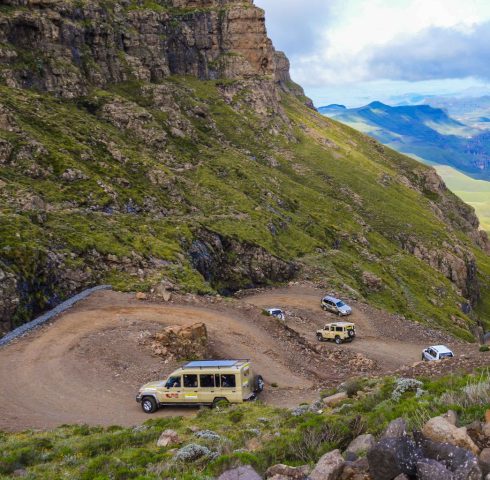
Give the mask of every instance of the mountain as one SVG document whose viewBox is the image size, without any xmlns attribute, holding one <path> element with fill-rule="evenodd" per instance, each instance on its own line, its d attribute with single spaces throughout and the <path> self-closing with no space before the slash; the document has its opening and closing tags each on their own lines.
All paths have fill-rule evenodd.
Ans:
<svg viewBox="0 0 490 480">
<path fill-rule="evenodd" d="M 317 114 L 299 86 L 290 81 L 288 58 L 275 50 L 265 31 L 264 12 L 248 0 L 185 0 L 133 1 L 7 0 L 0 8 L 0 314 L 4 332 L 88 286 L 107 282 L 121 290 L 147 290 L 163 287 L 201 293 L 230 293 L 243 288 L 306 278 L 415 320 L 443 328 L 469 340 L 474 326 L 489 316 L 490 245 L 472 209 L 450 192 L 432 168 L 399 154 L 348 127 Z M 411 115 L 432 115 L 433 125 L 460 131 L 465 127 L 445 119 L 443 113 L 423 106 Z M 385 106 L 374 104 L 365 112 L 375 118 L 388 118 Z M 439 139 L 445 136 L 427 125 L 420 130 Z"/>
<path fill-rule="evenodd" d="M 482 130 L 486 130 L 490 128 L 490 95 L 473 97 L 465 97 L 461 98 L 457 97 L 438 96 L 427 99 L 423 102 L 429 104 L 434 107 L 443 109 L 452 117 L 463 123 L 475 128 Z"/>
<path fill-rule="evenodd" d="M 489 133 L 467 125 L 450 117 L 445 110 L 427 105 L 389 106 L 379 102 L 374 102 L 366 106 L 352 109 L 326 111 L 324 115 L 334 118 L 374 137 L 386 145 L 403 153 L 414 155 L 432 164 L 449 165 L 476 179 L 490 180 L 490 138 Z"/>
</svg>

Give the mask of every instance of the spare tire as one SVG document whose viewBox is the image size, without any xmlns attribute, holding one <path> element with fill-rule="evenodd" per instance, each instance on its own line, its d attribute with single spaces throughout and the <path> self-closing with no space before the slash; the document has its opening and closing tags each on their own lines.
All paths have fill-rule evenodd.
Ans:
<svg viewBox="0 0 490 480">
<path fill-rule="evenodd" d="M 258 393 L 263 391 L 265 386 L 265 383 L 262 376 L 260 375 L 256 375 L 254 379 L 254 392 Z"/>
<path fill-rule="evenodd" d="M 355 333 L 353 329 L 349 329 L 351 330 L 348 330 L 348 333 L 349 337 L 354 337 L 355 335 Z"/>
</svg>

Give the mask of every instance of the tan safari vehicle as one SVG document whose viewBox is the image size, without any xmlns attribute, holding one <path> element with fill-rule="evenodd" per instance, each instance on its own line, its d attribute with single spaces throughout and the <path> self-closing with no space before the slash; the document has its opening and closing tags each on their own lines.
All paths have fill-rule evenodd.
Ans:
<svg viewBox="0 0 490 480">
<path fill-rule="evenodd" d="M 144 413 L 152 413 L 164 406 L 201 405 L 215 406 L 221 401 L 232 403 L 239 403 L 254 400 L 264 388 L 264 381 L 261 376 L 253 374 L 249 360 L 207 360 L 203 361 L 191 361 L 175 371 L 165 380 L 148 383 L 141 387 L 135 401 L 141 403 Z"/>
<path fill-rule="evenodd" d="M 350 342 L 356 337 L 355 327 L 354 323 L 348 322 L 337 322 L 328 324 L 327 324 L 321 329 L 316 332 L 317 339 L 320 341 L 334 340 L 336 344 L 340 344 L 344 342 Z"/>
</svg>

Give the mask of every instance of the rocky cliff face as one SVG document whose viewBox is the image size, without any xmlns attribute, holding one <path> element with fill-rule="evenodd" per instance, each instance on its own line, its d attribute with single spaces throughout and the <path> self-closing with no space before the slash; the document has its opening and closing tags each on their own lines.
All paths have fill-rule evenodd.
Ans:
<svg viewBox="0 0 490 480">
<path fill-rule="evenodd" d="M 263 77 L 283 85 L 290 84 L 289 65 L 283 54 L 275 51 L 266 33 L 264 11 L 253 5 L 253 1 L 230 0 L 188 1 L 183 0 L 161 1 L 159 10 L 146 9 L 129 0 L 117 2 L 80 2 L 40 0 L 7 0 L 12 9 L 5 9 L 0 16 L 0 73 L 7 85 L 18 88 L 38 88 L 66 98 L 72 98 L 87 94 L 91 87 L 103 87 L 110 83 L 137 80 L 158 82 L 172 74 L 191 75 L 202 79 Z"/>
<path fill-rule="evenodd" d="M 265 31 L 264 12 L 250 1 L 226 0 L 106 0 L 5 0 L 0 6 L 0 208 L 5 214 L 0 216 L 0 330 L 7 330 L 82 289 L 98 283 L 112 283 L 116 288 L 149 290 L 162 282 L 196 292 L 227 291 L 288 280 L 300 274 L 317 276 L 330 288 L 335 285 L 409 317 L 441 325 L 464 337 L 477 318 L 468 316 L 470 304 L 487 310 L 481 299 L 490 288 L 489 243 L 472 211 L 447 190 L 435 172 L 316 114 L 301 88 L 290 80 L 288 58 L 275 50 Z"/>
</svg>

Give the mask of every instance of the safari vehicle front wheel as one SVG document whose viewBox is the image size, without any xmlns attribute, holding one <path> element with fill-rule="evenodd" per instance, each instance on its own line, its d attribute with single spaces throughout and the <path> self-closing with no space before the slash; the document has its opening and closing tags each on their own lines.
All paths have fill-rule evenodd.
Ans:
<svg viewBox="0 0 490 480">
<path fill-rule="evenodd" d="M 317 333 L 317 340 L 321 342 L 323 341 L 323 337 L 321 333 Z"/>
<path fill-rule="evenodd" d="M 158 408 L 158 406 L 156 400 L 152 397 L 144 397 L 141 404 L 142 406 L 143 411 L 148 414 L 154 413 Z"/>
<path fill-rule="evenodd" d="M 211 407 L 214 408 L 216 408 L 221 405 L 225 406 L 229 405 L 229 401 L 224 397 L 218 397 L 214 399 Z"/>
</svg>

